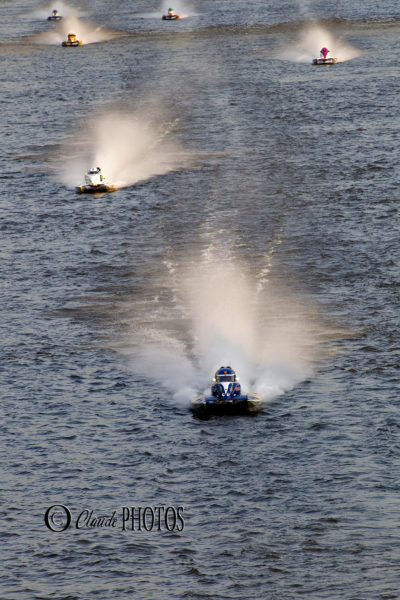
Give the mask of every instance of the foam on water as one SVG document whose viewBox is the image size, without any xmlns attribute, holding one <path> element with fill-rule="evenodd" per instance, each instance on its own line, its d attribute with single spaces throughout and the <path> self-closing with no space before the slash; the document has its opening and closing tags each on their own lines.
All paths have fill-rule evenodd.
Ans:
<svg viewBox="0 0 400 600">
<path fill-rule="evenodd" d="M 37 34 L 31 37 L 32 41 L 39 44 L 60 45 L 66 40 L 69 33 L 75 33 L 78 40 L 82 41 L 84 45 L 99 42 L 111 40 L 121 35 L 123 33 L 105 29 L 101 26 L 97 26 L 89 21 L 83 21 L 74 15 L 70 15 L 61 20 L 51 30 Z"/>
</svg>

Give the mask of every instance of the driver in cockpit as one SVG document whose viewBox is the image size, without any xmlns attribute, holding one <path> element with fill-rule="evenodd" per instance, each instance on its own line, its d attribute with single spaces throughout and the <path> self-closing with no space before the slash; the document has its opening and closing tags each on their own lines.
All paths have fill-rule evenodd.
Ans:
<svg viewBox="0 0 400 600">
<path fill-rule="evenodd" d="M 241 391 L 240 383 L 236 379 L 236 375 L 234 371 L 231 367 L 222 367 L 216 371 L 214 380 L 215 382 L 212 386 L 212 395 L 216 397 L 221 397 L 225 395 L 232 397 L 239 395 Z"/>
</svg>

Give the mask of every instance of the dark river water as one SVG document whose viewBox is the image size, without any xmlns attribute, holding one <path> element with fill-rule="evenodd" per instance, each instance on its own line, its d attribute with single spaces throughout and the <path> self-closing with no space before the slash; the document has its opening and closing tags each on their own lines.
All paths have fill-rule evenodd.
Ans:
<svg viewBox="0 0 400 600">
<path fill-rule="evenodd" d="M 387 600 L 400 598 L 399 258 L 399 95 L 400 5 L 393 0 L 334 1 L 208 0 L 173 5 L 183 18 L 172 23 L 160 20 L 169 4 L 97 0 L 54 4 L 0 1 L 1 209 L 2 405 L 1 600 L 162 600 L 166 599 Z M 255 417 L 194 418 L 189 409 L 192 396 L 207 391 L 216 368 L 228 363 L 235 368 L 245 390 L 262 393 L 265 409 Z M 83 173 L 94 164 L 120 189 L 113 194 L 77 195 L 73 187 L 83 182 Z M 310 63 L 324 44 L 339 61 L 334 67 L 315 67 Z M 61 43 L 72 30 L 84 44 L 78 48 L 62 48 Z M 45 19 L 55 7 L 66 16 L 58 26 Z"/>
</svg>

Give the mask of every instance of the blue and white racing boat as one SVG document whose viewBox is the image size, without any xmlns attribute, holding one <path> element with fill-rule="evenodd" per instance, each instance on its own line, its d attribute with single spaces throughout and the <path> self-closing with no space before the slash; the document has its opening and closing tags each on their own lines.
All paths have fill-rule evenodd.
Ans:
<svg viewBox="0 0 400 600">
<path fill-rule="evenodd" d="M 217 369 L 211 388 L 211 396 L 199 395 L 192 399 L 191 405 L 191 409 L 196 416 L 205 417 L 213 415 L 248 414 L 256 413 L 262 410 L 262 398 L 260 394 L 252 393 L 242 394 L 240 384 L 233 369 L 229 366 Z"/>
</svg>

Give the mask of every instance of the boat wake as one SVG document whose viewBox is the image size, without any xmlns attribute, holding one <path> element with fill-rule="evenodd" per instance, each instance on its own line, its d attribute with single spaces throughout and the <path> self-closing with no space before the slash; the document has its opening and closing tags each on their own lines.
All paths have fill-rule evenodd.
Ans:
<svg viewBox="0 0 400 600">
<path fill-rule="evenodd" d="M 277 52 L 277 58 L 290 61 L 304 63 L 311 63 L 313 59 L 320 56 L 320 49 L 325 46 L 330 50 L 330 56 L 337 58 L 339 62 L 347 61 L 361 55 L 362 51 L 346 43 L 342 36 L 336 37 L 327 30 L 320 26 L 316 25 L 311 25 L 302 31 L 297 40 L 286 42 L 284 46 Z"/>
<path fill-rule="evenodd" d="M 226 261 L 210 260 L 208 256 L 199 264 L 179 267 L 166 260 L 167 273 L 166 280 L 157 284 L 164 290 L 162 301 L 156 293 L 152 299 L 134 306 L 132 313 L 125 325 L 129 324 L 129 334 L 114 347 L 126 358 L 131 369 L 155 381 L 170 392 L 174 400 L 185 405 L 199 392 L 209 394 L 211 380 L 216 369 L 222 365 L 231 365 L 239 376 L 243 393 L 251 391 L 262 395 L 264 403 L 287 391 L 312 374 L 317 359 L 328 354 L 326 343 L 333 332 L 312 303 L 295 297 L 286 290 L 267 281 L 260 287 L 258 277 L 251 278 L 246 270 Z M 170 301 L 166 301 L 166 289 L 170 291 Z"/>
<path fill-rule="evenodd" d="M 137 13 L 136 16 L 140 18 L 144 18 L 155 19 L 160 20 L 162 15 L 167 14 L 169 7 L 173 8 L 175 13 L 179 15 L 180 19 L 184 19 L 190 17 L 200 15 L 195 10 L 191 4 L 183 0 L 163 0 L 160 9 L 154 12 L 148 13 Z"/>
<path fill-rule="evenodd" d="M 97 26 L 87 21 L 81 21 L 77 16 L 71 15 L 64 18 L 51 30 L 30 36 L 31 41 L 39 44 L 56 45 L 60 45 L 66 40 L 69 33 L 72 32 L 76 35 L 77 39 L 82 41 L 83 45 L 106 41 L 110 40 L 123 35 L 123 32 L 114 31 L 105 29 L 101 26 Z"/>
<path fill-rule="evenodd" d="M 29 16 L 35 18 L 45 20 L 52 14 L 54 10 L 57 10 L 59 15 L 64 18 L 68 16 L 73 15 L 77 17 L 81 16 L 85 16 L 86 13 L 81 10 L 77 7 L 65 2 L 55 0 L 32 11 L 28 13 Z"/>
<path fill-rule="evenodd" d="M 184 0 L 162 0 L 161 9 L 161 14 L 166 14 L 169 8 L 172 7 L 177 15 L 178 13 L 181 19 L 193 16 L 197 16 L 199 14 L 195 10 L 191 3 Z"/>
<path fill-rule="evenodd" d="M 98 115 L 73 134 L 71 140 L 67 140 L 63 148 L 68 148 L 68 154 L 58 153 L 52 160 L 57 178 L 68 187 L 80 185 L 84 172 L 93 166 L 100 167 L 108 183 L 118 188 L 127 187 L 155 176 L 160 175 L 189 166 L 193 156 L 172 139 L 172 133 L 178 121 L 169 121 L 165 118 L 152 116 L 142 111 L 126 113 L 116 110 Z"/>
</svg>

